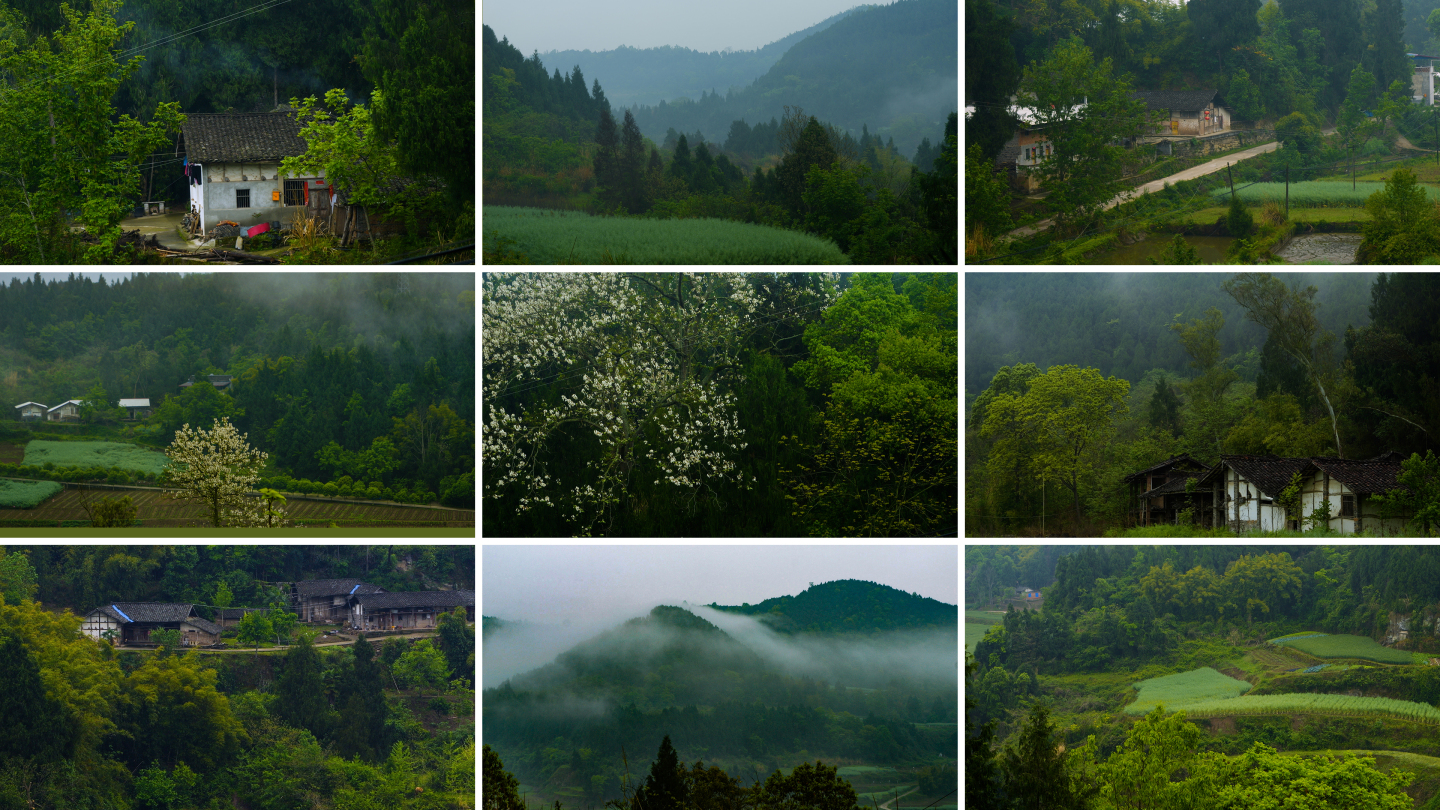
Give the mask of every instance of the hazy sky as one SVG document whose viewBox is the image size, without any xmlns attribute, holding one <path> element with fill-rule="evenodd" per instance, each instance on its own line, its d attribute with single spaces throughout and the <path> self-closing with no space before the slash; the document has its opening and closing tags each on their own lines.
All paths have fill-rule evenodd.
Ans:
<svg viewBox="0 0 1440 810">
<path fill-rule="evenodd" d="M 620 4 L 595 2 L 591 0 L 491 0 L 482 4 L 482 21 L 528 57 L 533 51 L 572 50 L 607 51 L 623 45 L 642 49 L 670 45 L 703 51 L 754 50 L 818 23 L 831 16 L 865 3 L 854 0 L 790 0 L 778 4 L 764 0 L 735 0 L 720 6 L 683 6 L 668 0 L 632 0 Z M 568 73 L 571 66 L 546 65 L 547 69 Z M 888 5 L 887 0 L 878 0 L 877 5 Z"/>
<path fill-rule="evenodd" d="M 483 615 L 545 623 L 587 621 L 598 614 L 619 621 L 646 613 L 657 604 L 691 603 L 733 605 L 800 593 L 813 583 L 844 579 L 868 580 L 958 605 L 958 551 L 954 545 L 912 546 L 655 546 L 509 546 L 485 545 L 482 558 Z"/>
<path fill-rule="evenodd" d="M 497 633 L 484 643 L 481 662 L 484 686 L 492 688 L 512 676 L 549 663 L 558 654 L 629 619 L 647 614 L 655 605 L 681 603 L 735 605 L 799 593 L 815 583 L 851 578 L 870 581 L 958 605 L 958 550 L 956 546 L 764 546 L 760 545 L 514 546 L 485 545 L 482 552 L 482 614 L 528 624 L 516 631 Z"/>
<path fill-rule="evenodd" d="M 63 281 L 73 274 L 79 277 L 84 276 L 95 280 L 104 277 L 108 285 L 130 277 L 133 273 L 129 271 L 69 271 L 51 272 L 39 271 L 42 278 L 45 282 L 56 281 Z M 25 280 L 33 278 L 36 271 L 16 272 L 8 271 L 0 272 L 0 283 L 9 286 L 14 278 Z"/>
</svg>

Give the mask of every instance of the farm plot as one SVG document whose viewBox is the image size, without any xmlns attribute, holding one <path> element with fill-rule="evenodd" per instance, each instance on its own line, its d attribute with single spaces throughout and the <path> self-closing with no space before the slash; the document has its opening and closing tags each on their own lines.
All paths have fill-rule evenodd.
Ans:
<svg viewBox="0 0 1440 810">
<path fill-rule="evenodd" d="M 12 464 L 19 465 L 23 463 L 24 453 L 24 446 L 11 443 L 0 443 L 0 464 Z"/>
<path fill-rule="evenodd" d="M 1413 656 L 1408 652 L 1384 647 L 1371 638 L 1344 634 L 1331 635 L 1313 635 L 1275 639 L 1275 644 L 1291 647 L 1301 652 L 1318 658 L 1329 659 L 1351 658 L 1389 664 L 1412 664 Z"/>
<path fill-rule="evenodd" d="M 156 474 L 161 473 L 169 461 L 163 453 L 136 445 L 116 442 L 65 442 L 34 440 L 25 446 L 24 465 L 41 466 L 48 462 L 53 463 L 56 467 L 113 468 Z"/>
<path fill-rule="evenodd" d="M 1188 714 L 1191 703 L 1235 698 L 1252 688 L 1249 683 L 1225 675 L 1209 667 L 1203 667 L 1187 672 L 1140 681 L 1133 686 L 1139 691 L 1137 700 L 1124 708 L 1127 714 L 1146 714 L 1162 703 L 1167 709 L 1184 708 Z"/>
<path fill-rule="evenodd" d="M 62 490 L 61 484 L 50 481 L 26 481 L 0 480 L 0 508 L 27 510 L 27 515 L 35 507 Z"/>
<path fill-rule="evenodd" d="M 1352 190 L 1352 182 L 1348 181 L 1308 181 L 1289 184 L 1289 204 L 1293 207 L 1363 207 L 1370 196 L 1386 187 L 1384 182 L 1358 182 Z M 1235 192 L 1246 205 L 1258 205 L 1268 200 L 1284 203 L 1286 192 L 1286 184 L 1282 182 L 1252 184 Z M 1421 185 L 1432 202 L 1440 201 L 1440 189 L 1429 185 Z M 1229 187 L 1213 190 L 1212 195 L 1222 202 L 1228 202 Z"/>
<path fill-rule="evenodd" d="M 1387 717 L 1404 721 L 1440 725 L 1440 709 L 1423 703 L 1375 697 L 1355 697 L 1343 695 L 1292 693 L 1281 695 L 1242 696 L 1228 699 L 1200 701 L 1181 706 L 1189 718 L 1206 718 L 1210 717 L 1307 714 L 1348 717 Z"/>
<path fill-rule="evenodd" d="M 172 497 L 165 491 L 144 489 L 95 491 L 68 489 L 35 508 L 22 511 L 0 509 L 0 529 L 8 522 L 35 521 L 75 522 L 88 520 L 84 505 L 87 496 L 92 502 L 103 497 L 129 496 L 136 505 L 138 519 L 143 526 L 166 527 L 195 527 L 207 520 L 207 513 L 201 505 Z M 474 513 L 470 511 L 351 503 L 343 501 L 334 502 L 295 500 L 287 503 L 287 511 L 293 524 L 300 525 L 327 526 L 331 523 L 346 527 L 381 526 L 415 526 L 461 528 L 474 526 Z"/>
</svg>

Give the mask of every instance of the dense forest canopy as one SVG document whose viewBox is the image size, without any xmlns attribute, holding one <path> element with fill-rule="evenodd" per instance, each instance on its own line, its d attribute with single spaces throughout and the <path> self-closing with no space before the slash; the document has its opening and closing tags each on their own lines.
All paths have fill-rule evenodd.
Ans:
<svg viewBox="0 0 1440 810">
<path fill-rule="evenodd" d="M 474 633 L 463 612 L 442 615 L 432 638 L 317 639 L 318 631 L 297 626 L 277 583 L 348 575 L 407 591 L 445 582 L 473 588 L 474 550 L 471 546 L 275 547 L 219 546 L 13 546 L 0 550 L 0 703 L 6 730 L 0 737 L 0 805 L 50 810 L 92 807 L 130 807 L 140 810 L 251 808 L 258 810 L 386 808 L 463 810 L 474 807 Z M 254 651 L 234 646 L 245 625 L 222 633 L 227 651 L 180 651 L 178 630 L 156 630 L 153 648 L 119 647 L 80 633 L 83 615 L 96 605 L 125 600 L 186 602 L 213 619 L 218 606 L 267 607 L 266 632 Z"/>
<path fill-rule="evenodd" d="M 1123 477 L 1183 453 L 1211 466 L 1224 454 L 1367 459 L 1392 451 L 1409 460 L 1401 487 L 1388 493 L 1422 532 L 1434 523 L 1434 437 L 1440 422 L 1436 334 L 1430 314 L 1440 297 L 1440 280 L 1432 274 L 1297 276 L 1240 275 L 1032 276 L 975 276 L 967 326 L 974 338 L 966 347 L 987 366 L 1001 364 L 978 396 L 967 396 L 967 514 L 975 517 L 970 531 L 996 531 L 1001 525 L 1037 527 L 1042 515 L 1059 516 L 1042 506 L 1052 486 L 1071 504 L 1074 523 L 1061 530 L 1096 533 L 1123 520 L 1131 498 Z M 1368 287 L 1370 305 L 1361 311 L 1356 294 Z M 1053 317 L 1056 329 L 1025 328 Z M 1063 294 L 1069 307 L 1052 306 Z"/>
<path fill-rule="evenodd" d="M 11 404 L 91 399 L 112 410 L 120 398 L 148 398 L 155 410 L 146 423 L 130 429 L 129 439 L 165 445 L 182 424 L 208 425 L 226 415 L 249 436 L 249 443 L 272 454 L 268 475 L 321 480 L 349 475 L 369 482 L 377 471 L 389 483 L 406 478 L 441 496 L 467 476 L 473 493 L 474 349 L 474 277 L 468 274 L 337 274 L 323 277 L 270 274 L 138 274 L 114 283 L 71 275 L 64 281 L 38 275 L 0 287 L 0 319 L 6 324 L 0 349 L 0 391 Z M 234 379 L 223 393 L 208 384 L 206 375 L 228 375 Z M 192 375 L 199 383 L 182 390 Z"/>
<path fill-rule="evenodd" d="M 955 274 L 860 274 L 838 278 L 812 274 L 487 274 L 485 280 L 485 465 L 487 472 L 487 534 L 550 535 L 586 532 L 652 536 L 691 534 L 941 535 L 953 526 L 955 455 L 956 295 Z"/>
<path fill-rule="evenodd" d="M 793 597 L 787 596 L 768 599 L 754 605 L 728 606 L 710 605 L 713 609 L 760 617 L 770 627 L 780 633 L 809 632 L 865 633 L 906 628 L 933 628 L 951 625 L 957 620 L 954 608 L 936 600 L 875 583 L 856 580 L 840 580 L 813 586 Z"/>
</svg>

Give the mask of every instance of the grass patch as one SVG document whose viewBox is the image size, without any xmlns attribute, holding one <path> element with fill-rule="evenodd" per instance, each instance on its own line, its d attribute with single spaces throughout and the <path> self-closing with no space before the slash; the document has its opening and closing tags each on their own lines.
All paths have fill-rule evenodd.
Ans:
<svg viewBox="0 0 1440 810">
<path fill-rule="evenodd" d="M 483 206 L 485 251 L 498 252 L 504 239 L 506 255 L 523 255 L 529 262 L 549 264 L 847 264 L 849 259 L 832 241 L 807 234 L 765 226 L 715 219 L 657 220 L 620 217 L 597 217 L 581 212 L 498 206 Z"/>
<path fill-rule="evenodd" d="M 99 441 L 63 441 L 33 440 L 26 445 L 24 460 L 24 465 L 37 466 L 52 462 L 56 467 L 101 468 L 115 468 L 154 474 L 162 472 L 168 463 L 166 456 L 162 453 L 131 444 Z"/>
<path fill-rule="evenodd" d="M 1144 714 L 1162 703 L 1169 709 L 1184 708 L 1187 703 L 1235 698 L 1252 688 L 1249 683 L 1227 676 L 1209 667 L 1202 667 L 1188 672 L 1145 680 L 1133 685 L 1139 692 L 1137 700 L 1125 708 L 1126 714 Z"/>
<path fill-rule="evenodd" d="M 1315 657 L 1325 659 L 1338 658 L 1367 660 L 1390 664 L 1411 664 L 1414 660 L 1412 653 L 1384 647 L 1370 638 L 1344 634 L 1335 635 L 1312 635 L 1282 640 L 1283 644 Z"/>
<path fill-rule="evenodd" d="M 1365 222 L 1371 219 L 1369 212 L 1362 207 L 1339 208 L 1335 207 L 1309 208 L 1296 207 L 1292 205 L 1289 214 L 1289 221 L 1296 223 L 1337 222 Z M 1229 208 L 1222 206 L 1211 206 L 1178 217 L 1175 222 L 1192 225 L 1212 225 L 1226 214 Z M 1283 210 L 1283 196 L 1280 202 Z"/>
<path fill-rule="evenodd" d="M 1296 208 L 1328 206 L 1332 207 L 1353 208 L 1363 207 L 1371 195 L 1384 189 L 1384 182 L 1377 181 L 1357 182 L 1353 184 L 1348 180 L 1316 180 L 1289 184 L 1289 202 L 1292 210 Z M 1283 203 L 1286 196 L 1286 184 L 1282 182 L 1262 182 L 1236 189 L 1236 193 L 1244 204 L 1257 206 L 1268 200 L 1273 200 Z M 1423 186 L 1432 201 L 1440 201 L 1440 188 L 1433 186 Z M 1228 199 L 1228 187 L 1210 192 L 1217 199 Z"/>
<path fill-rule="evenodd" d="M 22 481 L 0 480 L 0 508 L 27 509 L 34 508 L 47 499 L 61 492 L 63 488 L 59 483 L 51 481 Z"/>
<path fill-rule="evenodd" d="M 1180 526 L 1167 524 L 1163 525 L 1145 527 L 1115 528 L 1107 529 L 1103 536 L 1108 537 L 1180 537 L 1184 538 L 1201 537 L 1226 537 L 1234 534 L 1224 529 L 1206 529 L 1196 526 Z"/>
<path fill-rule="evenodd" d="M 976 647 L 994 625 L 990 625 L 967 622 L 965 625 L 965 648 L 969 653 L 974 653 Z"/>
</svg>

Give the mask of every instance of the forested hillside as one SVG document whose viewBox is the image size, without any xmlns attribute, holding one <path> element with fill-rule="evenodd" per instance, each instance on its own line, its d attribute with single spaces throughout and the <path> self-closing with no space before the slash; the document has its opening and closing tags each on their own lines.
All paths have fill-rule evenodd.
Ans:
<svg viewBox="0 0 1440 810">
<path fill-rule="evenodd" d="M 299 625 L 274 586 L 278 580 L 347 575 L 415 590 L 435 581 L 473 586 L 473 547 L 13 546 L 0 550 L 0 772 L 0 806 L 52 810 L 97 807 L 284 810 L 380 807 L 402 810 L 468 810 L 475 807 L 474 632 L 463 611 L 442 615 L 425 638 L 320 635 L 320 629 Z M 248 614 L 238 628 L 225 629 L 216 648 L 181 650 L 179 629 L 153 629 L 146 644 L 116 644 L 81 633 L 82 617 L 94 606 L 125 600 L 177 600 L 214 619 L 219 605 L 270 608 Z M 204 618 L 191 618 L 191 625 L 215 627 Z"/>
<path fill-rule="evenodd" d="M 567 50 L 551 50 L 539 55 L 546 63 L 557 66 L 577 66 L 591 76 L 604 75 L 610 88 L 608 95 L 612 102 L 622 107 L 638 104 L 654 104 L 664 100 L 674 101 L 682 97 L 693 99 L 717 89 L 746 86 L 769 70 L 792 46 L 809 36 L 825 29 L 846 17 L 870 7 L 859 5 L 804 29 L 790 34 L 753 51 L 700 52 L 680 45 L 644 49 L 622 46 L 611 51 Z"/>
<path fill-rule="evenodd" d="M 1235 275 L 1033 276 L 968 276 L 979 296 L 970 296 L 967 350 L 987 367 L 1003 363 L 967 408 L 967 533 L 1038 532 L 1049 519 L 1049 531 L 1091 535 L 1120 529 L 1134 503 L 1124 477 L 1183 453 L 1211 466 L 1226 454 L 1369 459 L 1391 451 L 1406 459 L 1399 487 L 1379 494 L 1410 520 L 1410 531 L 1428 534 L 1436 519 L 1434 436 L 1440 426 L 1436 348 L 1440 339 L 1429 314 L 1440 300 L 1440 281 L 1432 274 L 1297 276 L 1244 273 Z M 1212 530 L 1189 525 L 1151 528 L 1180 533 Z M 1369 307 L 1356 298 L 1368 288 Z"/>
<path fill-rule="evenodd" d="M 819 657 L 821 649 L 788 642 L 755 647 L 683 609 L 663 605 L 559 656 L 554 663 L 485 691 L 484 742 L 500 753 L 507 767 L 540 795 L 567 797 L 567 805 L 592 808 L 623 793 L 626 751 L 644 751 L 664 736 L 685 761 L 700 760 L 738 779 L 811 761 L 863 764 L 878 772 L 900 767 L 912 773 L 944 770 L 956 753 L 954 670 L 934 672 L 929 680 L 907 677 L 882 650 L 886 633 L 853 639 L 848 657 L 840 646 Z M 799 675 L 791 671 L 800 658 L 819 668 Z M 935 659 L 953 663 L 954 648 L 936 651 Z M 861 618 L 871 625 L 883 620 L 883 608 Z M 866 685 L 836 675 L 842 670 Z M 629 755 L 632 778 L 638 756 Z M 928 789 L 941 798 L 949 788 Z"/>
<path fill-rule="evenodd" d="M 813 586 L 793 597 L 787 596 L 768 599 L 755 605 L 730 606 L 710 605 L 716 610 L 761 617 L 767 625 L 778 632 L 869 633 L 888 630 L 950 627 L 958 620 L 954 607 L 929 598 L 903 592 L 888 586 L 854 580 L 840 580 Z"/>
<path fill-rule="evenodd" d="M 1368 804 L 1404 810 L 1434 806 L 1440 755 L 1432 729 L 1440 696 L 1440 669 L 1433 665 L 1440 594 L 1434 583 L 1440 552 L 1414 546 L 1233 546 L 1087 547 L 1059 556 L 1040 610 L 1009 609 L 966 659 L 967 805 L 1007 807 L 1038 795 L 1061 806 L 1102 806 L 1084 797 L 1150 789 L 1205 809 L 1267 806 L 1306 791 L 1330 791 L 1345 783 Z M 1157 779 L 1138 776 L 1134 767 L 1142 749 Z M 1050 787 L 1036 785 L 1041 773 L 1050 775 Z"/>
<path fill-rule="evenodd" d="M 954 47 L 958 32 L 958 9 L 943 0 L 900 0 L 891 4 L 862 9 L 796 43 L 767 71 L 748 87 L 693 99 L 683 98 L 652 106 L 637 105 L 631 109 L 643 133 L 658 141 L 670 127 L 682 132 L 701 131 L 710 141 L 719 141 L 736 119 L 756 124 L 781 115 L 785 106 L 800 107 L 854 135 L 864 128 L 904 155 L 911 155 L 925 137 L 933 137 L 954 107 L 958 84 L 958 56 Z"/>
<path fill-rule="evenodd" d="M 84 277 L 50 281 L 39 276 L 0 287 L 0 370 L 0 392 L 11 405 L 29 401 L 53 406 L 74 398 L 92 403 L 77 425 L 11 422 L 5 438 L 22 444 L 39 433 L 117 439 L 164 447 L 184 423 L 207 428 L 225 416 L 271 457 L 261 477 L 294 492 L 298 482 L 376 482 L 393 493 L 426 490 L 460 504 L 473 502 L 474 438 L 474 278 L 466 274 L 369 274 L 317 276 L 270 274 L 156 274 L 138 274 L 113 284 Z M 115 407 L 120 398 L 149 398 L 154 414 L 136 422 Z M 233 378 L 218 390 L 206 375 Z"/>
</svg>

